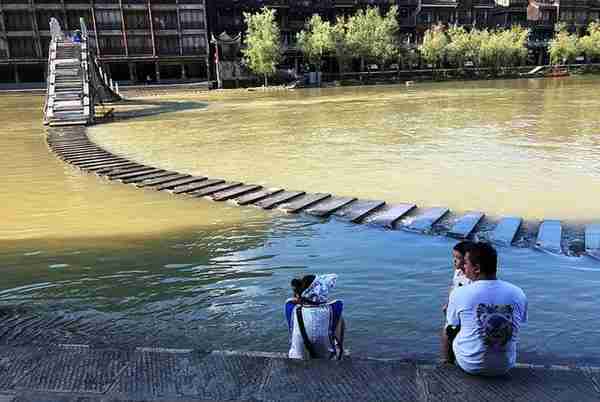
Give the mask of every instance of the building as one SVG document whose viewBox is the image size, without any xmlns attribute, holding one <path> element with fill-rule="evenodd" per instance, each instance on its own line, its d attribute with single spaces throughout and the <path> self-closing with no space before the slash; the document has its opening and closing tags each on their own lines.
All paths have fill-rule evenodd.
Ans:
<svg viewBox="0 0 600 402">
<path fill-rule="evenodd" d="M 100 61 L 111 73 L 112 78 L 119 81 L 144 82 L 149 79 L 154 82 L 187 79 L 208 79 L 208 45 L 205 0 L 0 0 L 0 83 L 38 82 L 44 80 L 50 39 L 49 19 L 55 17 L 66 32 L 78 29 L 80 16 L 85 19 L 89 33 L 91 43 Z"/>
<path fill-rule="evenodd" d="M 245 30 L 243 12 L 257 12 L 263 5 L 276 9 L 285 52 L 282 66 L 296 69 L 303 59 L 296 46 L 296 35 L 304 26 L 306 20 L 315 12 L 333 22 L 337 16 L 349 15 L 366 6 L 378 6 L 383 12 L 393 5 L 398 5 L 400 30 L 404 41 L 414 44 L 421 40 L 425 31 L 435 23 L 453 24 L 482 28 L 508 27 L 516 23 L 531 27 L 530 47 L 533 59 L 540 63 L 546 62 L 545 50 L 556 22 L 563 21 L 573 31 L 581 31 L 591 21 L 600 19 L 600 0 L 0 0 L 0 82 L 42 81 L 45 75 L 47 54 L 50 37 L 48 22 L 51 17 L 57 18 L 66 31 L 79 28 L 79 18 L 84 16 L 98 56 L 116 81 L 144 82 L 148 80 L 159 82 L 186 79 L 214 79 L 214 47 L 208 42 L 212 35 L 218 38 L 236 38 Z M 239 54 L 228 54 L 237 47 L 228 46 L 220 55 L 224 70 L 229 71 L 231 75 L 240 74 L 240 68 L 232 63 L 232 58 L 239 58 Z"/>
<path fill-rule="evenodd" d="M 599 11 L 600 0 L 210 0 L 208 15 L 211 32 L 217 35 L 225 32 L 231 38 L 245 31 L 243 12 L 257 12 L 261 7 L 266 6 L 276 9 L 284 47 L 284 65 L 296 67 L 301 56 L 296 47 L 296 34 L 303 29 L 306 20 L 315 13 L 332 22 L 339 16 L 352 14 L 362 7 L 377 6 L 384 12 L 392 5 L 398 6 L 400 31 L 406 41 L 414 44 L 422 40 L 425 31 L 433 25 L 439 23 L 450 25 L 455 24 L 469 27 L 486 28 L 508 27 L 517 24 L 531 28 L 530 47 L 532 51 L 532 58 L 539 63 L 546 62 L 546 51 L 548 40 L 553 37 L 555 23 L 561 21 L 566 23 L 572 30 L 585 28 L 589 22 L 600 19 Z"/>
</svg>

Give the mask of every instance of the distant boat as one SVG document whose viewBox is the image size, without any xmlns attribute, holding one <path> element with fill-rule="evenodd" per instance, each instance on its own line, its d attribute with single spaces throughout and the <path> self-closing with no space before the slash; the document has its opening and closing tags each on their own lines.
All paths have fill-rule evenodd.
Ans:
<svg viewBox="0 0 600 402">
<path fill-rule="evenodd" d="M 544 74 L 545 77 L 562 77 L 569 76 L 570 74 L 567 68 L 562 68 L 554 67 L 549 71 Z"/>
</svg>

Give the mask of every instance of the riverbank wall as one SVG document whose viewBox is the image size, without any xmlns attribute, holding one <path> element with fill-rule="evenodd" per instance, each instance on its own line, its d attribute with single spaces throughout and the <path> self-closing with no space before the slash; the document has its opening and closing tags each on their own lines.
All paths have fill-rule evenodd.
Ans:
<svg viewBox="0 0 600 402">
<path fill-rule="evenodd" d="M 283 354 L 224 351 L 209 352 L 186 349 L 143 347 L 127 350 L 112 348 L 95 349 L 85 345 L 61 344 L 50 346 L 0 347 L 0 401 L 169 401 L 173 400 L 200 401 L 339 401 L 343 400 L 372 401 L 479 401 L 574 401 L 583 402 L 600 400 L 600 368 L 584 367 L 519 365 L 503 377 L 491 378 L 470 376 L 454 366 L 439 363 L 402 360 L 345 359 L 341 361 L 307 361 L 286 359 Z"/>
</svg>

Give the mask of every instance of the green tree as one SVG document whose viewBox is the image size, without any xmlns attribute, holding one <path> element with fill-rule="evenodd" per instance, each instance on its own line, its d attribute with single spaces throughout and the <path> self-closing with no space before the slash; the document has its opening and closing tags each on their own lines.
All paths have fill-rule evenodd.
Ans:
<svg viewBox="0 0 600 402">
<path fill-rule="evenodd" d="M 475 28 L 471 32 L 467 32 L 464 27 L 455 27 L 450 28 L 448 31 L 449 43 L 446 49 L 447 51 L 447 57 L 449 62 L 459 67 L 463 67 L 466 61 L 470 61 L 477 64 L 478 62 L 481 43 L 479 33 Z"/>
<path fill-rule="evenodd" d="M 580 50 L 585 54 L 588 61 L 592 61 L 597 58 L 600 58 L 600 23 L 596 22 L 589 23 L 588 29 L 588 34 L 580 38 L 579 41 Z"/>
<path fill-rule="evenodd" d="M 334 27 L 327 21 L 323 21 L 319 15 L 315 14 L 311 18 L 307 24 L 306 29 L 301 31 L 297 37 L 298 46 L 309 61 L 312 64 L 317 68 L 317 72 L 321 70 L 321 61 L 324 55 L 335 50 L 336 46 L 334 35 Z"/>
<path fill-rule="evenodd" d="M 549 43 L 549 51 L 548 49 L 551 64 L 556 65 L 566 62 L 568 63 L 573 61 L 581 52 L 577 35 L 573 34 L 569 34 L 564 25 L 560 24 L 557 24 L 557 31 L 553 39 Z"/>
<path fill-rule="evenodd" d="M 432 27 L 425 32 L 423 43 L 419 46 L 419 50 L 423 58 L 427 63 L 432 64 L 434 68 L 439 66 L 445 58 L 449 41 L 444 31 L 444 27 L 440 24 Z"/>
<path fill-rule="evenodd" d="M 347 40 L 347 19 L 343 16 L 338 16 L 334 25 L 332 29 L 332 33 L 334 44 L 334 48 L 339 68 L 339 72 L 342 73 L 352 56 L 352 53 Z"/>
<path fill-rule="evenodd" d="M 392 6 L 384 17 L 381 15 L 378 8 L 369 7 L 365 10 L 359 10 L 347 20 L 345 28 L 345 37 L 347 45 L 354 55 L 361 58 L 361 69 L 364 69 L 364 60 L 375 60 L 379 62 L 385 62 L 394 58 L 398 53 L 398 47 L 396 36 L 399 29 L 397 20 L 398 10 L 397 6 Z"/>
<path fill-rule="evenodd" d="M 480 64 L 490 67 L 496 70 L 502 67 L 514 66 L 522 64 L 526 59 L 528 51 L 526 46 L 529 30 L 518 26 L 513 26 L 512 29 L 491 31 L 484 30 L 478 32 L 479 38 L 478 40 L 480 44 L 479 55 Z"/>
<path fill-rule="evenodd" d="M 280 30 L 275 19 L 275 10 L 263 7 L 259 13 L 254 14 L 244 13 L 245 22 L 247 26 L 245 43 L 246 47 L 243 51 L 244 59 L 249 68 L 256 73 L 264 76 L 264 83 L 267 87 L 267 77 L 276 73 L 276 67 L 281 57 Z"/>
</svg>

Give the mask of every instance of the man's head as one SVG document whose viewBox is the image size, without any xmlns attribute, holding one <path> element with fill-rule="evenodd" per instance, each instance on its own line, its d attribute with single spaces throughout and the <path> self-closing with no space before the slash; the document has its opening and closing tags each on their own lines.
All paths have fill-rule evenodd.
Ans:
<svg viewBox="0 0 600 402">
<path fill-rule="evenodd" d="M 467 247 L 465 256 L 464 271 L 466 276 L 473 281 L 489 279 L 496 279 L 497 265 L 497 253 L 493 246 L 487 243 L 477 242 L 478 243 L 473 243 Z"/>
</svg>

